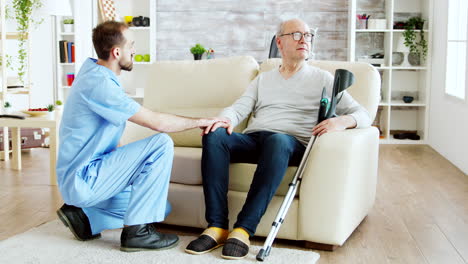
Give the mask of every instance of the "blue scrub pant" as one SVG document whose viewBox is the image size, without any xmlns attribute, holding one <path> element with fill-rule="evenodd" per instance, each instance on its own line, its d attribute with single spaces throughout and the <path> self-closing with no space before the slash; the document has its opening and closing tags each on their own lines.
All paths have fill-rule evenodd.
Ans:
<svg viewBox="0 0 468 264">
<path fill-rule="evenodd" d="M 258 164 L 243 207 L 239 213 L 234 228 L 239 227 L 245 228 L 252 237 L 255 233 L 256 229 L 271 200 L 282 180 L 288 166 L 298 166 L 305 151 L 305 147 L 294 137 L 290 135 L 263 131 L 246 134 L 236 133 L 228 134 L 224 128 L 219 128 L 215 131 L 203 136 L 202 168 L 203 186 L 206 209 L 206 218 L 208 225 L 225 229 L 229 228 L 228 211 L 228 202 L 227 197 L 229 181 L 229 162 L 245 162 Z"/>
<path fill-rule="evenodd" d="M 104 155 L 99 159 L 94 161 L 86 168 L 84 177 L 90 187 L 92 193 L 88 203 L 89 207 L 82 208 L 84 213 L 88 216 L 93 234 L 99 234 L 102 230 L 120 228 L 124 225 L 136 225 L 163 221 L 170 211 L 170 207 L 167 201 L 169 183 L 173 159 L 173 143 L 169 135 L 160 133 L 118 148 L 114 151 Z"/>
</svg>

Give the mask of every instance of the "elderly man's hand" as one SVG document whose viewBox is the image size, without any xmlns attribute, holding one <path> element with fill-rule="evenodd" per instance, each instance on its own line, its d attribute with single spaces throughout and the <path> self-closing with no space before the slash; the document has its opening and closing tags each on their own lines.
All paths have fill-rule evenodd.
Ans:
<svg viewBox="0 0 468 264">
<path fill-rule="evenodd" d="M 348 128 L 352 128 L 356 127 L 356 123 L 355 119 L 351 116 L 347 115 L 343 116 L 341 116 L 328 119 L 323 121 L 317 125 L 312 129 L 312 135 L 316 136 L 320 136 L 328 132 L 339 131 L 340 131 L 344 130 Z"/>
<path fill-rule="evenodd" d="M 222 118 L 223 121 L 218 121 L 205 128 L 201 135 L 207 134 L 211 132 L 214 132 L 217 128 L 222 127 L 227 129 L 227 133 L 230 135 L 231 135 L 233 131 L 233 127 L 230 120 L 226 118 Z"/>
</svg>

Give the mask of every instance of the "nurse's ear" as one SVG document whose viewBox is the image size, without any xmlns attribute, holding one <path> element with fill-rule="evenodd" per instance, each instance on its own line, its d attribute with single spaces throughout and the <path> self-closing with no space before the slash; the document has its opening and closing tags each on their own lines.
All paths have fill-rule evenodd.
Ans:
<svg viewBox="0 0 468 264">
<path fill-rule="evenodd" d="M 121 51 L 120 47 L 115 47 L 111 49 L 111 54 L 115 59 L 119 59 L 121 55 Z"/>
</svg>

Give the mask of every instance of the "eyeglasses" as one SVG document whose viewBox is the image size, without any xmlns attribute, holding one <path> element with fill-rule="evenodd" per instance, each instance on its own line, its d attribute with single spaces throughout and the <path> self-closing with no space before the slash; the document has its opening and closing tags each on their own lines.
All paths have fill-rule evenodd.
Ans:
<svg viewBox="0 0 468 264">
<path fill-rule="evenodd" d="M 305 41 L 310 42 L 312 40 L 313 34 L 308 32 L 304 33 L 298 32 L 292 32 L 294 33 L 289 33 L 280 35 L 280 37 L 283 36 L 287 35 L 291 35 L 295 41 L 299 41 L 303 36 Z"/>
</svg>

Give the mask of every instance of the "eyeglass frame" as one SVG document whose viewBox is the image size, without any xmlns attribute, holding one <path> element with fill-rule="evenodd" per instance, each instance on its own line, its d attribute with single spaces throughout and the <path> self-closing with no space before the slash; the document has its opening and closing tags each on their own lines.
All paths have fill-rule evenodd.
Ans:
<svg viewBox="0 0 468 264">
<path fill-rule="evenodd" d="M 279 35 L 279 37 L 285 36 L 287 35 L 291 35 L 293 39 L 293 40 L 298 41 L 300 41 L 303 37 L 304 39 L 304 40 L 308 42 L 312 42 L 313 37 L 315 36 L 314 33 L 308 32 L 303 33 L 298 31 L 290 33 L 288 33 Z M 296 40 L 294 37 L 295 34 L 301 34 L 300 38 Z M 307 40 L 305 36 L 307 35 L 305 34 L 309 34 L 310 36 L 310 40 Z"/>
</svg>

